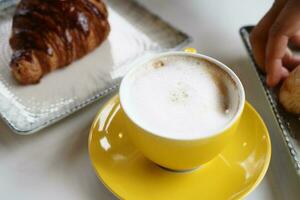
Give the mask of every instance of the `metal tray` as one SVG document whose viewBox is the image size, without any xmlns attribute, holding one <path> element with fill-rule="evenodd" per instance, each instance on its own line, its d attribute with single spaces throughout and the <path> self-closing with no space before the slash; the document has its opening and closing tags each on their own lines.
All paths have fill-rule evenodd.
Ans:
<svg viewBox="0 0 300 200">
<path fill-rule="evenodd" d="M 0 116 L 9 126 L 15 133 L 26 135 L 37 131 L 67 116 L 93 102 L 114 90 L 117 89 L 121 78 L 131 66 L 141 58 L 150 54 L 173 49 L 180 49 L 190 41 L 190 37 L 178 30 L 135 2 L 130 0 L 110 0 L 106 2 L 109 8 L 109 19 L 112 30 L 108 39 L 97 49 L 80 60 L 73 63 L 64 69 L 58 70 L 45 76 L 39 84 L 28 86 L 21 86 L 17 84 L 11 76 L 9 65 L 10 58 L 12 53 L 8 42 L 11 30 L 12 14 L 16 0 L 0 0 Z"/>
<path fill-rule="evenodd" d="M 300 175 L 300 116 L 291 114 L 286 112 L 283 108 L 278 102 L 277 92 L 278 94 L 278 88 L 270 89 L 265 83 L 265 75 L 259 69 L 255 61 L 252 53 L 251 46 L 249 40 L 249 35 L 253 27 L 254 26 L 245 26 L 240 29 L 240 34 L 249 55 L 251 59 L 252 63 L 256 70 L 259 76 L 264 89 L 277 121 L 280 127 L 282 135 L 284 139 L 285 144 L 289 151 L 292 162 L 293 161 L 295 169 L 297 170 L 298 175 Z"/>
</svg>

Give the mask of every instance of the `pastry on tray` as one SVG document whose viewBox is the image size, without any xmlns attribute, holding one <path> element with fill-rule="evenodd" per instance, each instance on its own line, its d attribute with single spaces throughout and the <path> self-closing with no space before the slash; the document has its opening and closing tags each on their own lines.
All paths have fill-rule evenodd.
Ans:
<svg viewBox="0 0 300 200">
<path fill-rule="evenodd" d="M 284 82 L 280 90 L 279 97 L 280 102 L 287 111 L 296 114 L 300 114 L 300 66 L 297 67 L 297 68 L 293 70 L 293 71 L 289 76 Z"/>
<path fill-rule="evenodd" d="M 100 45 L 107 37 L 110 31 L 110 26 L 108 20 L 108 13 L 105 4 L 100 0 L 21 0 L 17 7 L 13 18 L 12 31 L 12 35 L 10 39 L 10 45 L 13 51 L 12 59 L 10 64 L 13 75 L 18 82 L 22 84 L 31 84 L 38 83 L 44 75 L 54 70 L 68 65 L 74 61 L 84 56 Z"/>
</svg>

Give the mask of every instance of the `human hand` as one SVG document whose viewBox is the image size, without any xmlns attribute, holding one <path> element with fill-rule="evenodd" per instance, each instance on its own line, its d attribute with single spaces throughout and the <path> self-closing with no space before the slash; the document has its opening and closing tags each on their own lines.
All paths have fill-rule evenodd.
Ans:
<svg viewBox="0 0 300 200">
<path fill-rule="evenodd" d="M 271 8 L 252 31 L 250 35 L 250 40 L 252 47 L 254 56 L 257 63 L 263 71 L 264 70 L 267 74 L 267 84 L 271 87 L 276 86 L 281 80 L 286 78 L 291 70 L 300 64 L 300 57 L 293 55 L 291 51 L 288 47 L 288 42 L 296 46 L 300 47 L 300 0 L 276 0 Z"/>
</svg>

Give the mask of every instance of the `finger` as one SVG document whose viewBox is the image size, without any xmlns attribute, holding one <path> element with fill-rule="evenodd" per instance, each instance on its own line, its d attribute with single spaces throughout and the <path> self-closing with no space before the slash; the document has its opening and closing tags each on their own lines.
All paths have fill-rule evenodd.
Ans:
<svg viewBox="0 0 300 200">
<path fill-rule="evenodd" d="M 263 32 L 259 32 L 258 29 L 254 29 L 251 34 L 250 36 L 250 40 L 252 48 L 253 55 L 256 62 L 259 67 L 264 71 L 264 68 L 265 52 L 267 38 Z"/>
<path fill-rule="evenodd" d="M 251 32 L 250 36 L 250 40 L 254 57 L 256 61 L 256 62 L 261 69 L 264 70 L 265 60 L 265 55 L 266 45 L 268 37 L 268 33 L 270 28 L 283 7 L 285 3 L 285 0 L 281 1 L 276 1 L 271 8 L 255 27 Z"/>
<path fill-rule="evenodd" d="M 283 69 L 281 68 L 285 68 L 283 66 L 282 60 L 285 55 L 285 54 L 287 47 L 288 41 L 288 37 L 284 35 L 270 35 L 267 43 L 266 62 L 267 80 L 267 84 L 271 87 L 272 87 L 278 84 L 282 78 L 283 74 L 282 75 Z"/>
<path fill-rule="evenodd" d="M 290 42 L 292 46 L 292 47 L 296 48 L 300 48 L 300 32 L 298 31 L 295 35 L 290 38 Z"/>
<path fill-rule="evenodd" d="M 282 74 L 281 80 L 285 80 L 287 77 L 288 79 L 288 77 L 290 73 L 288 70 L 289 69 L 283 68 L 281 68 L 281 76 Z"/>
<path fill-rule="evenodd" d="M 285 54 L 282 60 L 282 63 L 284 67 L 290 70 L 292 70 L 300 64 L 300 56 L 294 55 L 293 54 L 291 50 L 289 49 L 287 49 Z"/>
</svg>

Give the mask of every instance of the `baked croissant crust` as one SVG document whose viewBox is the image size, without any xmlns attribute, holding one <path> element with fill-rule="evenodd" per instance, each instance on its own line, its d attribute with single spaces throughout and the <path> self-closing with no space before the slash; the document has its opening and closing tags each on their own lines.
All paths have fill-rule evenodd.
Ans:
<svg viewBox="0 0 300 200">
<path fill-rule="evenodd" d="M 10 64 L 13 75 L 18 82 L 22 84 L 29 84 L 38 83 L 44 75 L 58 68 L 64 67 L 87 54 L 101 44 L 107 37 L 110 31 L 110 26 L 108 22 L 108 13 L 105 4 L 100 0 L 21 0 L 17 7 L 13 18 L 12 31 L 12 35 L 10 39 L 10 45 L 13 51 L 12 59 Z"/>
<path fill-rule="evenodd" d="M 287 111 L 296 114 L 300 114 L 300 66 L 297 67 L 297 68 L 293 70 L 289 76 L 284 82 L 280 90 L 279 97 L 280 102 Z"/>
</svg>

